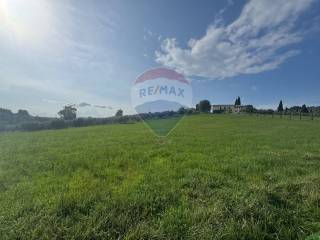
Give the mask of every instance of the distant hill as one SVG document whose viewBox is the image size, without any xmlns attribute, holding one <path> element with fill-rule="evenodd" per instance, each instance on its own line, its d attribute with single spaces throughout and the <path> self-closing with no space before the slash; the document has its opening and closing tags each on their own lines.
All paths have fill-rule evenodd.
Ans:
<svg viewBox="0 0 320 240">
<path fill-rule="evenodd" d="M 168 111 L 172 111 L 176 112 L 182 107 L 184 107 L 180 104 L 175 102 L 163 100 L 156 100 L 158 101 L 154 101 L 146 103 L 145 103 L 136 107 L 135 108 L 135 109 L 138 114 L 147 113 L 159 113 Z"/>
</svg>

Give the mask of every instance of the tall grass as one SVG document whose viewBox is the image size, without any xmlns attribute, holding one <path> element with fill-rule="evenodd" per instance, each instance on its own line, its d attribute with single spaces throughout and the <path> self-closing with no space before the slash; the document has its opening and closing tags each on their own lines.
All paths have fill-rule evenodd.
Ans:
<svg viewBox="0 0 320 240">
<path fill-rule="evenodd" d="M 0 134 L 0 239 L 302 239 L 320 231 L 320 124 L 316 121 L 291 121 L 287 119 L 257 118 L 252 116 L 212 115 L 187 116 L 167 138 L 158 138 L 147 129 L 144 124 L 116 125 L 27 133 Z"/>
</svg>

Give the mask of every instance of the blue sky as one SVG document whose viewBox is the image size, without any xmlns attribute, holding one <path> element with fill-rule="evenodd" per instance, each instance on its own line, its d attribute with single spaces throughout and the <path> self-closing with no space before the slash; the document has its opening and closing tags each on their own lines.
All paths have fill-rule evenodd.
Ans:
<svg viewBox="0 0 320 240">
<path fill-rule="evenodd" d="M 194 91 L 194 102 L 207 98 L 214 104 L 225 103 L 233 103 L 237 96 L 241 96 L 243 103 L 268 108 L 276 106 L 281 98 L 286 106 L 306 104 L 311 105 L 320 105 L 320 45 L 320 2 L 315 0 L 256 0 L 246 1 L 216 0 L 190 1 L 180 0 L 98 1 L 0 0 L 0 107 L 8 108 L 13 110 L 26 109 L 35 115 L 48 116 L 56 116 L 57 111 L 65 104 L 79 104 L 83 102 L 106 107 L 102 108 L 96 107 L 79 109 L 82 116 L 106 116 L 113 115 L 117 109 L 122 108 L 127 113 L 133 113 L 130 102 L 130 88 L 132 83 L 139 74 L 152 67 L 165 66 L 181 71 L 191 80 Z"/>
</svg>

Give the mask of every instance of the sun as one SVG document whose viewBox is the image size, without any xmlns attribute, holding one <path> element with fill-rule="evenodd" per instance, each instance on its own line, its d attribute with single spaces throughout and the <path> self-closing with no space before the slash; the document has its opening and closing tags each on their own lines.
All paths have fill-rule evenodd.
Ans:
<svg viewBox="0 0 320 240">
<path fill-rule="evenodd" d="M 6 33 L 12 35 L 18 39 L 24 41 L 35 41 L 40 40 L 46 34 L 49 27 L 52 21 L 52 15 L 49 3 L 49 1 L 43 0 L 44 1 L 30 0 L 27 1 L 23 0 L 0 0 L 0 31 L 2 27 Z"/>
</svg>

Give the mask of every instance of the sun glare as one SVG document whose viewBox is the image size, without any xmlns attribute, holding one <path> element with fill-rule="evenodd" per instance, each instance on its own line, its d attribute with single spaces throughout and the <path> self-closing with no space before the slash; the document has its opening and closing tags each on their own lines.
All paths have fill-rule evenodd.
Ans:
<svg viewBox="0 0 320 240">
<path fill-rule="evenodd" d="M 50 9 L 49 5 L 47 1 L 40 1 L 30 0 L 26 1 L 22 0 L 0 0 L 0 19 L 5 30 L 9 34 L 13 34 L 17 40 L 24 41 L 40 41 L 44 40 L 43 37 L 45 37 L 47 33 L 49 28 L 48 28 L 52 21 L 52 14 L 50 14 Z"/>
</svg>

